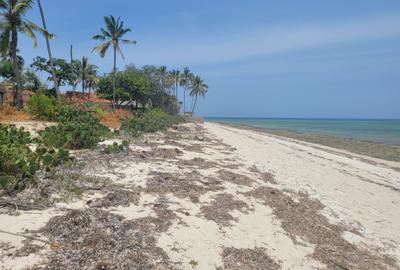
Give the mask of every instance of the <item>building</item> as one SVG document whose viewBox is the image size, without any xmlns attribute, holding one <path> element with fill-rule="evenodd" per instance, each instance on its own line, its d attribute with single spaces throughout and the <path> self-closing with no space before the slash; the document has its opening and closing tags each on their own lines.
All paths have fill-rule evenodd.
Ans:
<svg viewBox="0 0 400 270">
<path fill-rule="evenodd" d="M 14 104 L 15 94 L 13 90 L 13 84 L 8 82 L 1 82 L 0 85 L 0 106 L 11 106 Z M 30 99 L 34 94 L 35 93 L 29 90 L 22 90 L 22 96 L 23 104 L 24 104 L 28 103 Z"/>
</svg>

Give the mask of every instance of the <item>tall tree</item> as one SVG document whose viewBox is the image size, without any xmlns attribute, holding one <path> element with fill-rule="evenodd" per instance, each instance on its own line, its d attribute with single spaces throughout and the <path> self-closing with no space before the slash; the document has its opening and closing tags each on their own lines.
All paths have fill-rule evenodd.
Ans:
<svg viewBox="0 0 400 270">
<path fill-rule="evenodd" d="M 116 19 L 112 16 L 106 16 L 104 18 L 106 29 L 102 28 L 100 30 L 101 34 L 93 36 L 93 40 L 98 40 L 104 42 L 93 49 L 93 52 L 98 52 L 103 59 L 108 49 L 112 46 L 113 48 L 114 65 L 113 68 L 113 108 L 115 109 L 116 72 L 117 68 L 117 53 L 119 53 L 124 60 L 125 58 L 122 51 L 120 47 L 120 43 L 127 44 L 134 44 L 137 42 L 132 40 L 124 39 L 123 38 L 128 32 L 132 32 L 130 28 L 124 28 L 124 22 L 120 18 Z"/>
<path fill-rule="evenodd" d="M 195 76 L 192 80 L 190 86 L 190 96 L 194 97 L 194 103 L 192 109 L 192 113 L 194 113 L 195 108 L 197 101 L 198 96 L 205 97 L 205 96 L 208 92 L 208 85 L 204 83 L 204 82 L 199 76 Z"/>
<path fill-rule="evenodd" d="M 0 12 L 0 48 L 2 53 L 3 59 L 6 58 L 7 54 L 11 54 L 11 58 L 13 65 L 15 89 L 15 95 L 14 104 L 18 107 L 22 107 L 22 96 L 20 91 L 22 87 L 21 80 L 21 70 L 18 64 L 18 60 L 17 53 L 18 49 L 19 33 L 25 34 L 33 40 L 35 49 L 37 46 L 37 38 L 35 32 L 39 32 L 45 35 L 51 35 L 46 31 L 31 21 L 25 18 L 27 11 L 32 8 L 32 0 L 0 0 L 0 8 L 3 12 Z"/>
<path fill-rule="evenodd" d="M 186 113 L 186 93 L 188 89 L 190 82 L 191 77 L 193 76 L 188 67 L 185 67 L 181 76 L 180 85 L 184 87 L 184 101 L 183 112 Z"/>
<path fill-rule="evenodd" d="M 166 66 L 160 66 L 158 70 L 158 74 L 157 74 L 161 84 L 161 86 L 165 92 L 166 89 L 166 86 L 169 74 Z"/>
<path fill-rule="evenodd" d="M 67 61 L 63 59 L 54 58 L 53 60 L 54 68 L 56 74 L 57 82 L 58 87 L 70 83 L 71 77 L 71 67 Z M 33 59 L 33 61 L 31 65 L 30 65 L 35 71 L 39 71 L 48 73 L 50 75 L 47 79 L 48 81 L 52 81 L 53 79 L 51 64 L 49 60 L 43 57 L 38 56 Z"/>
<path fill-rule="evenodd" d="M 50 39 L 48 34 L 45 34 L 45 37 L 47 49 L 49 57 L 50 64 L 53 78 L 55 91 L 58 98 L 60 97 L 60 92 L 54 64 L 53 56 L 52 55 L 50 43 L 49 39 Z M 38 5 L 40 12 L 42 21 L 43 29 L 48 33 L 46 22 L 43 9 L 40 0 L 37 0 Z"/>
<path fill-rule="evenodd" d="M 171 71 L 171 75 L 174 86 L 174 94 L 177 99 L 178 93 L 178 88 L 180 80 L 180 71 L 175 69 Z"/>
<path fill-rule="evenodd" d="M 88 78 L 86 80 L 86 84 L 88 91 L 89 98 L 88 98 L 90 101 L 91 91 L 92 90 L 93 90 L 97 87 L 99 80 L 98 76 L 97 78 L 97 73 L 96 69 L 93 69 L 88 76 Z"/>
<path fill-rule="evenodd" d="M 88 59 L 87 57 L 83 57 L 81 63 L 80 61 L 79 70 L 79 74 L 80 80 L 82 84 L 82 93 L 84 93 L 87 88 L 87 84 L 88 80 L 92 75 L 96 73 L 97 67 L 94 65 L 90 64 Z"/>
</svg>

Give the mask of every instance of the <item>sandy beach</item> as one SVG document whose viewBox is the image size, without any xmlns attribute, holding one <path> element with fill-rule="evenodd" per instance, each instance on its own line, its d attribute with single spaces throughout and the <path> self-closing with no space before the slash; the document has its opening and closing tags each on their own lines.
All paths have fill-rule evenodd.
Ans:
<svg viewBox="0 0 400 270">
<path fill-rule="evenodd" d="M 148 134 L 131 142 L 129 150 L 120 154 L 104 155 L 103 146 L 119 140 L 106 141 L 96 149 L 76 153 L 78 165 L 58 169 L 54 172 L 44 172 L 39 177 L 39 184 L 9 199 L 15 203 L 2 208 L 0 215 L 0 269 L 246 269 L 400 269 L 400 163 L 357 154 L 344 150 L 257 131 L 206 122 L 202 124 L 184 124 L 164 132 Z M 22 205 L 36 205 L 37 209 L 24 210 Z"/>
</svg>

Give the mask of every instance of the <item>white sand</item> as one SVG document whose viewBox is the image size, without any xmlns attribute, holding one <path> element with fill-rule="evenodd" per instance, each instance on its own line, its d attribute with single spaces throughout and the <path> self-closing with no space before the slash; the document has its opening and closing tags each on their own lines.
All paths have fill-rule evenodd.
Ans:
<svg viewBox="0 0 400 270">
<path fill-rule="evenodd" d="M 247 163 L 274 173 L 277 181 L 282 186 L 292 190 L 305 191 L 313 197 L 319 199 L 326 207 L 325 214 L 332 222 L 342 222 L 357 227 L 363 232 L 364 238 L 356 240 L 382 247 L 388 252 L 400 259 L 400 172 L 393 170 L 390 166 L 400 167 L 399 163 L 379 161 L 379 166 L 368 163 L 363 160 L 377 161 L 375 159 L 363 156 L 361 161 L 360 156 L 346 152 L 346 155 L 341 155 L 339 151 L 335 150 L 335 154 L 315 148 L 313 144 L 288 139 L 254 131 L 234 128 L 212 123 L 205 123 L 205 127 L 213 134 L 229 144 L 237 148 L 237 153 Z M 318 148 L 331 149 L 318 145 Z"/>
<path fill-rule="evenodd" d="M 275 188 L 306 192 L 312 197 L 322 202 L 326 207 L 323 213 L 331 222 L 345 224 L 360 231 L 362 235 L 357 235 L 347 232 L 343 235 L 347 240 L 371 249 L 379 247 L 386 253 L 400 260 L 400 172 L 393 169 L 394 166 L 400 168 L 400 163 L 383 161 L 321 146 L 253 131 L 228 127 L 212 123 L 205 123 L 204 127 L 214 140 L 220 140 L 237 149 L 232 153 L 228 153 L 222 144 L 209 144 L 202 153 L 183 150 L 183 155 L 175 157 L 178 161 L 189 160 L 196 157 L 223 165 L 237 163 L 241 167 L 229 170 L 255 178 L 255 174 L 247 169 L 255 165 L 259 170 L 274 173 L 276 183 Z M 221 253 L 225 247 L 246 248 L 264 247 L 270 256 L 286 270 L 297 269 L 323 269 L 324 265 L 312 258 L 314 246 L 299 239 L 294 242 L 289 234 L 282 228 L 280 220 L 275 217 L 271 208 L 243 194 L 259 186 L 272 185 L 258 180 L 251 186 L 242 186 L 231 183 L 223 183 L 225 190 L 210 192 L 201 196 L 199 203 L 194 203 L 187 199 L 178 198 L 170 194 L 166 198 L 171 202 L 169 206 L 179 217 L 167 231 L 157 236 L 159 246 L 164 249 L 172 262 L 178 263 L 180 269 L 215 269 L 223 264 Z M 145 187 L 151 171 L 166 172 L 187 172 L 193 170 L 170 160 L 141 162 L 129 161 L 112 163 L 114 168 L 93 168 L 93 174 L 109 178 L 127 188 L 140 186 Z M 65 205 L 58 204 L 55 209 L 39 212 L 21 212 L 19 216 L 0 215 L 0 229 L 13 233 L 23 233 L 25 229 L 39 229 L 54 215 L 61 214 L 60 207 L 78 209 L 87 207 L 84 199 Z M 237 219 L 231 222 L 231 226 L 224 227 L 204 217 L 201 211 L 201 207 L 209 204 L 218 193 L 228 193 L 248 204 L 252 210 L 245 213 L 236 210 L 229 213 Z M 159 198 L 154 194 L 142 194 L 139 204 L 107 209 L 128 219 L 135 219 L 155 215 L 151 205 Z M 10 258 L 0 254 L 0 269 L 23 269 L 41 260 L 39 255 L 22 258 Z M 21 247 L 23 238 L 0 233 L 0 241 L 11 243 L 15 249 Z M 218 168 L 201 168 L 196 171 L 205 176 L 214 176 Z M 148 136 L 152 142 L 163 142 L 158 135 L 153 134 Z M 203 142 L 188 140 L 181 144 L 207 144 Z M 131 144 L 131 150 L 140 152 L 144 148 Z M 161 147 L 172 148 L 167 143 Z M 186 127 L 195 128 L 190 123 Z M 116 170 L 124 174 L 115 174 Z"/>
</svg>

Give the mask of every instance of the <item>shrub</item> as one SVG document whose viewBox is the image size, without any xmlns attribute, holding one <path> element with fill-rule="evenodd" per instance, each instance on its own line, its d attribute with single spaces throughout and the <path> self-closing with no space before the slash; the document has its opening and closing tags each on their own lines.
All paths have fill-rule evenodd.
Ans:
<svg viewBox="0 0 400 270">
<path fill-rule="evenodd" d="M 31 140 L 30 133 L 23 128 L 24 127 L 18 128 L 12 125 L 4 125 L 0 124 L 0 145 L 14 144 L 19 145 L 25 145 L 31 143 Z"/>
<path fill-rule="evenodd" d="M 60 105 L 56 99 L 52 97 L 47 96 L 43 94 L 39 94 L 32 96 L 28 104 L 28 105 L 27 109 L 30 114 L 36 118 L 42 120 L 47 120 L 51 121 L 56 120 L 59 114 L 60 109 Z"/>
<path fill-rule="evenodd" d="M 40 168 L 49 168 L 60 165 L 70 159 L 69 152 L 65 150 L 61 149 L 60 150 L 48 149 L 44 147 L 39 147 L 34 151 L 28 146 L 32 141 L 29 132 L 27 132 L 22 128 L 17 128 L 14 126 L 10 126 L 0 125 L 0 190 L 10 191 L 15 189 L 19 185 L 28 183 Z"/>
<path fill-rule="evenodd" d="M 73 149 L 92 148 L 105 138 L 111 136 L 110 130 L 105 126 L 101 124 L 99 120 L 83 109 L 73 106 L 63 106 L 60 110 L 57 120 L 60 123 L 56 126 L 49 127 L 38 133 L 41 135 L 42 141 L 46 146 Z"/>
<path fill-rule="evenodd" d="M 90 113 L 83 109 L 72 105 L 67 105 L 60 108 L 60 112 L 57 118 L 57 121 L 60 122 L 64 123 L 69 122 L 78 122 L 90 124 L 95 124 L 99 123 L 99 120 L 92 116 Z"/>
<path fill-rule="evenodd" d="M 143 133 L 150 132 L 154 132 L 165 129 L 179 123 L 183 121 L 183 118 L 177 116 L 173 116 L 169 115 L 161 110 L 157 109 L 152 110 L 148 110 L 138 117 L 126 120 L 122 122 L 121 129 L 130 134 L 134 136 L 138 136 Z"/>
<path fill-rule="evenodd" d="M 105 135 L 103 131 L 96 128 L 86 123 L 76 123 L 68 122 L 66 123 L 61 123 L 56 126 L 48 127 L 46 129 L 39 132 L 43 142 L 47 146 L 71 149 L 75 149 L 92 148 L 97 145 L 97 143 L 103 140 Z"/>
<path fill-rule="evenodd" d="M 129 142 L 125 140 L 120 144 L 119 144 L 116 142 L 110 145 L 107 145 L 104 151 L 107 154 L 114 154 L 119 153 L 123 151 L 129 147 Z"/>
</svg>

